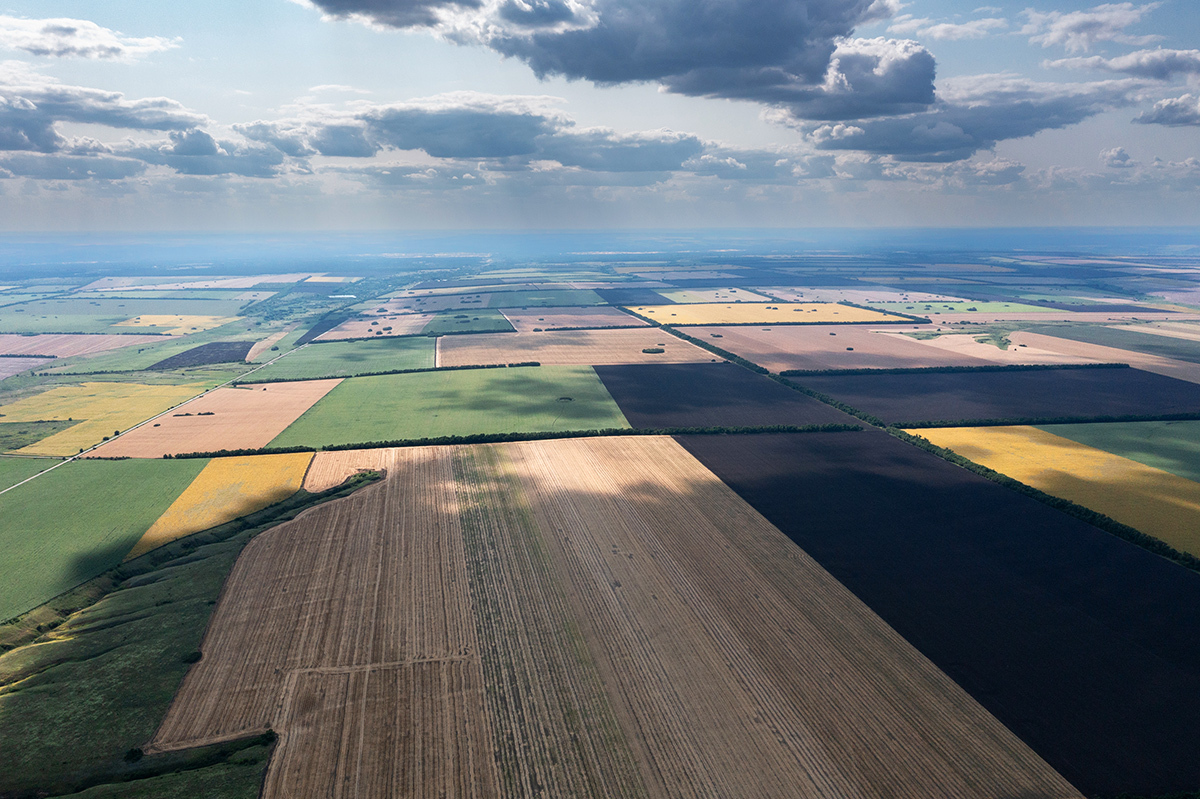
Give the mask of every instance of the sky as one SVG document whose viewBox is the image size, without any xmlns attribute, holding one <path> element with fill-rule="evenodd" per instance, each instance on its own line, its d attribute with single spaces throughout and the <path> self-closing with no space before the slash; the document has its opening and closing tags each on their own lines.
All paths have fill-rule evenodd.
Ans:
<svg viewBox="0 0 1200 799">
<path fill-rule="evenodd" d="M 0 0 L 0 231 L 176 231 L 537 230 L 602 228 L 1140 226 L 1200 225 L 1200 2 L 1120 2 L 899 0 L 211 0 L 202 4 L 136 0 Z"/>
</svg>

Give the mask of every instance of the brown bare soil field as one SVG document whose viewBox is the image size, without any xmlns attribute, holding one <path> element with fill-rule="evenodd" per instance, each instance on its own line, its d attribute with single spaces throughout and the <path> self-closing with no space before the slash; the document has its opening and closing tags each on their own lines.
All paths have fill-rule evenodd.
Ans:
<svg viewBox="0 0 1200 799">
<path fill-rule="evenodd" d="M 328 453 L 320 485 L 362 466 L 387 468 L 387 480 L 340 501 L 313 510 L 253 540 L 233 569 L 202 645 L 204 656 L 188 675 L 150 748 L 179 749 L 272 728 L 282 736 L 266 780 L 265 797 L 310 795 L 683 797 L 1012 796 L 1080 798 L 1075 790 L 836 581 L 668 437 L 578 439 L 467 447 Z"/>
<path fill-rule="evenodd" d="M 1021 344 L 1057 353 L 1106 363 L 1127 363 L 1134 368 L 1194 383 L 1200 383 L 1200 364 L 1180 361 L 1153 355 L 1018 330 L 1008 336 L 1015 347 Z"/>
<path fill-rule="evenodd" d="M 711 361 L 715 356 L 670 334 L 651 328 L 531 333 L 479 334 L 467 336 L 446 336 L 438 339 L 437 366 L 479 365 L 536 361 L 544 365 L 588 365 L 644 363 L 682 363 Z M 643 353 L 646 348 L 665 350 L 661 353 Z"/>
<path fill-rule="evenodd" d="M 690 328 L 689 334 L 736 354 L 773 372 L 797 369 L 806 370 L 873 368 L 898 368 L 944 366 L 982 366 L 991 362 L 981 358 L 926 346 L 926 342 L 865 327 L 842 325 L 754 327 L 746 326 Z"/>
<path fill-rule="evenodd" d="M 527 333 L 539 328 L 546 331 L 558 328 L 572 328 L 639 327 L 648 326 L 647 322 L 612 307 L 600 306 L 580 306 L 536 309 L 507 309 L 501 311 L 518 332 Z"/>
<path fill-rule="evenodd" d="M 357 318 L 349 320 L 316 337 L 317 340 L 336 340 L 375 337 L 379 331 L 384 336 L 418 335 L 434 317 L 434 314 L 401 313 L 390 316 L 376 316 L 369 318 Z"/>
<path fill-rule="evenodd" d="M 329 379 L 248 386 L 244 388 L 220 388 L 183 405 L 157 420 L 129 432 L 95 450 L 96 457 L 124 457 L 155 458 L 167 454 L 258 448 L 267 444 L 339 383 L 341 379 Z"/>
<path fill-rule="evenodd" d="M 245 360 L 248 363 L 252 362 L 262 353 L 279 342 L 285 336 L 296 328 L 298 324 L 291 324 L 254 344 L 246 355 Z"/>
<path fill-rule="evenodd" d="M 10 334 L 0 334 L 0 355 L 46 355 L 64 358 L 101 352 L 130 346 L 153 343 L 160 343 L 165 340 L 163 336 L 139 335 L 70 334 L 49 334 L 29 336 Z"/>
</svg>

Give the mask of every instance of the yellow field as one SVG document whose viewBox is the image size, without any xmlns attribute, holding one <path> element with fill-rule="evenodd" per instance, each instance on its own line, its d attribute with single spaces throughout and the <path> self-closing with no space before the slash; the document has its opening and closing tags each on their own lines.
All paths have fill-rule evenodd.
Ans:
<svg viewBox="0 0 1200 799">
<path fill-rule="evenodd" d="M 684 325 L 766 324 L 797 323 L 878 323 L 898 320 L 903 318 L 892 314 L 831 303 L 702 303 L 681 305 L 643 306 L 628 306 L 638 314 L 665 324 Z"/>
<path fill-rule="evenodd" d="M 72 386 L 59 387 L 0 407 L 1 422 L 57 421 L 78 420 L 78 424 L 17 451 L 22 454 L 67 456 L 98 443 L 106 436 L 111 436 L 115 430 L 124 430 L 198 394 L 203 390 L 203 384 L 172 386 L 157 386 L 101 382 L 93 382 Z"/>
<path fill-rule="evenodd" d="M 191 484 L 142 537 L 126 557 L 131 559 L 179 538 L 226 523 L 285 499 L 300 489 L 313 453 L 295 453 L 289 454 L 250 456 L 214 459 L 205 467 Z"/>
<path fill-rule="evenodd" d="M 120 322 L 115 326 L 130 327 L 140 327 L 171 328 L 166 332 L 170 335 L 184 335 L 191 332 L 201 331 L 215 328 L 237 320 L 237 317 L 225 317 L 194 315 L 144 315 Z"/>
<path fill-rule="evenodd" d="M 1200 556 L 1200 484 L 1161 470 L 1030 427 L 1006 427 L 920 429 L 909 431 L 975 462 L 1055 496 L 1066 499 L 1101 513 L 1159 539 L 1182 551 Z"/>
</svg>

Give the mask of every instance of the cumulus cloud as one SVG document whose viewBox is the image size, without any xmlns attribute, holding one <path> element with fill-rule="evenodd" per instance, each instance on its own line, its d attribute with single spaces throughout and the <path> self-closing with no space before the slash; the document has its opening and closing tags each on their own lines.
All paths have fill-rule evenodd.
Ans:
<svg viewBox="0 0 1200 799">
<path fill-rule="evenodd" d="M 1042 130 L 1063 128 L 1108 109 L 1132 104 L 1141 84 L 1128 80 L 1065 85 L 1038 83 L 1007 75 L 983 75 L 946 81 L 936 108 L 920 113 L 875 120 L 858 120 L 851 124 L 824 125 L 808 130 L 808 139 L 819 150 L 857 150 L 869 153 L 890 155 L 902 161 L 950 162 L 963 160 L 982 150 L 990 150 L 998 141 L 1030 136 Z"/>
<path fill-rule="evenodd" d="M 140 160 L 102 155 L 48 155 L 37 153 L 12 153 L 0 155 L 0 177 L 26 177 L 44 180 L 117 180 L 135 176 L 145 172 L 146 164 Z"/>
<path fill-rule="evenodd" d="M 1101 4 L 1085 11 L 1063 12 L 1057 11 L 1043 12 L 1027 9 L 1023 13 L 1028 23 L 1021 29 L 1021 33 L 1030 36 L 1031 43 L 1039 43 L 1045 48 L 1052 46 L 1062 46 L 1070 52 L 1088 51 L 1097 42 L 1108 41 L 1136 45 L 1148 44 L 1160 38 L 1156 36 L 1136 36 L 1125 33 L 1126 29 L 1140 22 L 1144 16 L 1160 6 L 1160 1 L 1137 5 L 1130 2 Z"/>
<path fill-rule="evenodd" d="M 1155 103 L 1152 109 L 1137 116 L 1133 121 L 1142 124 L 1155 124 L 1169 126 L 1200 126 L 1200 97 L 1196 97 L 1190 94 L 1185 94 L 1177 98 L 1164 99 Z"/>
<path fill-rule="evenodd" d="M 154 53 L 178 47 L 180 40 L 161 37 L 129 37 L 90 21 L 69 18 L 29 19 L 0 15 L 0 47 L 22 50 L 37 56 L 72 57 L 129 61 Z"/>
<path fill-rule="evenodd" d="M 285 159 L 283 153 L 274 147 L 230 140 L 219 140 L 201 129 L 169 133 L 169 141 L 162 143 L 138 143 L 117 149 L 118 154 L 137 159 L 146 163 L 166 166 L 181 174 L 198 176 L 237 175 L 247 177 L 270 177 L 278 174 Z"/>
<path fill-rule="evenodd" d="M 483 4 L 478 0 L 317 0 L 313 2 L 298 0 L 303 5 L 309 5 L 318 8 L 327 16 L 333 19 L 353 19 L 383 26 L 399 28 L 426 27 L 435 25 L 450 13 L 467 9 L 479 9 Z"/>
<path fill-rule="evenodd" d="M 1067 58 L 1043 62 L 1043 66 L 1053 68 L 1088 69 L 1114 73 L 1121 73 L 1149 79 L 1167 81 L 1179 76 L 1200 76 L 1200 50 L 1160 49 L 1142 50 L 1111 58 L 1096 56 Z"/>
<path fill-rule="evenodd" d="M 1117 169 L 1126 169 L 1134 167 L 1137 163 L 1122 146 L 1101 151 L 1100 156 L 1101 161 L 1106 167 Z"/>
<path fill-rule="evenodd" d="M 982 18 L 961 23 L 945 22 L 936 22 L 929 18 L 919 18 L 912 15 L 901 15 L 889 26 L 888 32 L 899 35 L 917 35 L 936 40 L 957 40 L 982 38 L 994 32 L 1007 28 L 1008 24 L 1006 20 L 994 17 Z"/>
</svg>

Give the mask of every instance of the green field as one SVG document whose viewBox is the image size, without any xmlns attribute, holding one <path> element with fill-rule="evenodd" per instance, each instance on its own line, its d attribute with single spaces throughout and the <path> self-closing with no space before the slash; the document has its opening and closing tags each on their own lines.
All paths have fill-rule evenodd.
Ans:
<svg viewBox="0 0 1200 799">
<path fill-rule="evenodd" d="M 115 326 L 121 322 L 142 315 L 172 315 L 234 317 L 247 302 L 232 300 L 131 299 L 80 299 L 72 296 L 39 300 L 0 308 L 0 333 L 35 333 L 42 332 L 65 333 L 146 333 L 165 332 L 173 328 Z"/>
<path fill-rule="evenodd" d="M 603 300 L 594 291 L 583 289 L 557 289 L 541 291 L 512 291 L 492 293 L 487 306 L 493 308 L 580 306 L 605 304 Z"/>
<path fill-rule="evenodd" d="M 554 431 L 626 427 L 630 426 L 590 366 L 550 366 L 443 371 L 346 379 L 271 442 L 271 446 L 321 446 L 486 433 Z"/>
<path fill-rule="evenodd" d="M 377 340 L 311 343 L 253 374 L 251 378 L 257 381 L 281 379 L 311 379 L 323 377 L 349 376 L 399 370 L 430 368 L 434 366 L 435 339 L 423 336 L 413 337 L 382 338 Z"/>
<path fill-rule="evenodd" d="M 78 424 L 78 420 L 11 422 L 0 421 L 0 452 L 8 452 L 27 446 Z"/>
<path fill-rule="evenodd" d="M 1050 433 L 1160 469 L 1200 483 L 1200 421 L 1168 421 L 1162 422 L 1112 423 L 1049 425 L 1039 428 Z"/>
<path fill-rule="evenodd" d="M 257 327 L 250 320 L 239 320 L 211 330 L 194 333 L 186 336 L 163 336 L 161 341 L 131 346 L 90 355 L 58 360 L 54 366 L 44 369 L 53 374 L 85 374 L 97 372 L 118 372 L 143 370 L 169 357 L 185 352 L 202 344 L 218 341 L 232 341 L 264 338 L 271 333 L 271 328 Z M 142 331 L 136 328 L 122 327 L 117 330 L 125 333 Z"/>
<path fill-rule="evenodd" d="M 1167 358 L 1200 364 L 1200 342 L 1154 334 L 1112 328 L 1100 325 L 1065 325 L 1028 328 L 1031 332 Z"/>
<path fill-rule="evenodd" d="M 0 620 L 13 617 L 120 563 L 140 537 L 193 480 L 207 460 L 175 460 L 74 461 L 0 496 L 0 547 L 5 553 L 5 578 L 0 584 Z"/>
<path fill-rule="evenodd" d="M 909 314 L 968 313 L 994 314 L 1011 313 L 1059 312 L 1053 309 L 1019 303 L 989 302 L 978 301 L 958 303 L 936 302 L 929 303 L 913 302 L 889 302 L 869 303 L 869 307 L 885 311 L 896 311 Z"/>
<path fill-rule="evenodd" d="M 498 311 L 481 309 L 464 312 L 451 312 L 437 314 L 422 330 L 423 335 L 438 335 L 460 333 L 509 332 L 514 330 L 510 322 Z"/>
<path fill-rule="evenodd" d="M 0 490 L 3 490 L 37 473 L 53 466 L 58 463 L 58 459 L 19 457 L 6 457 L 0 456 Z"/>
</svg>

